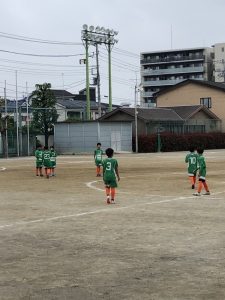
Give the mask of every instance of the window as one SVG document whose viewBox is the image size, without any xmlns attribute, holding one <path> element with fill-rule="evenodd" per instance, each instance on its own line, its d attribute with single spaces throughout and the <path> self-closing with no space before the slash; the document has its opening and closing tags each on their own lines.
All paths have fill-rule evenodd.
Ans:
<svg viewBox="0 0 225 300">
<path fill-rule="evenodd" d="M 222 46 L 221 51 L 224 52 L 224 47 L 223 48 Z"/>
<path fill-rule="evenodd" d="M 212 107 L 211 98 L 210 97 L 208 98 L 200 98 L 200 104 L 206 106 L 207 108 L 211 108 Z"/>
</svg>

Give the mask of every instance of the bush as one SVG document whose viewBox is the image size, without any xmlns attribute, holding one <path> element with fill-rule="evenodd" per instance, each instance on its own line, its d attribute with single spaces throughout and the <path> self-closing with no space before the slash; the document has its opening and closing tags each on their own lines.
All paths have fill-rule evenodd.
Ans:
<svg viewBox="0 0 225 300">
<path fill-rule="evenodd" d="M 201 147 L 205 149 L 221 149 L 225 148 L 225 133 L 210 133 L 182 134 L 162 133 L 160 134 L 161 146 L 161 152 L 180 151 L 185 151 L 189 150 L 190 146 Z M 138 138 L 138 149 L 140 153 L 156 152 L 158 148 L 158 143 L 157 134 L 153 134 L 151 135 L 140 135 Z M 135 138 L 133 138 L 133 151 L 135 151 Z"/>
</svg>

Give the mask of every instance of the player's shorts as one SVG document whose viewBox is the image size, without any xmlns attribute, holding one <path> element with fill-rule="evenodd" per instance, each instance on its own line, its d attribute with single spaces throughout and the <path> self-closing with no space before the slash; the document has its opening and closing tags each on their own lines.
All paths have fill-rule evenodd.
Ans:
<svg viewBox="0 0 225 300">
<path fill-rule="evenodd" d="M 48 162 L 44 162 L 44 167 L 47 168 L 51 168 L 51 162 L 50 161 Z"/>
<path fill-rule="evenodd" d="M 204 176 L 200 176 L 199 179 L 199 181 L 204 182 L 206 181 L 206 178 Z"/>
<path fill-rule="evenodd" d="M 196 173 L 188 173 L 189 178 L 190 177 L 192 177 L 196 176 Z"/>
<path fill-rule="evenodd" d="M 105 180 L 104 178 L 104 181 L 105 185 L 109 187 L 116 188 L 117 187 L 117 183 L 116 179 L 112 178 L 113 179 L 107 179 Z"/>
<path fill-rule="evenodd" d="M 96 166 L 102 166 L 102 161 L 95 161 Z"/>
<path fill-rule="evenodd" d="M 55 168 L 56 166 L 56 161 L 51 161 L 51 168 Z"/>
<path fill-rule="evenodd" d="M 41 162 L 36 162 L 36 168 L 42 168 L 43 167 L 43 163 Z"/>
</svg>

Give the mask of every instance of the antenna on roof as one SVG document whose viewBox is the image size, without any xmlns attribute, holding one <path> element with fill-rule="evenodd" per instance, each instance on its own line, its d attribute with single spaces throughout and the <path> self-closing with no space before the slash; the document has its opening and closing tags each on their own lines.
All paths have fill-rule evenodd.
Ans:
<svg viewBox="0 0 225 300">
<path fill-rule="evenodd" d="M 171 26 L 171 49 L 173 49 L 173 34 L 172 23 Z"/>
</svg>

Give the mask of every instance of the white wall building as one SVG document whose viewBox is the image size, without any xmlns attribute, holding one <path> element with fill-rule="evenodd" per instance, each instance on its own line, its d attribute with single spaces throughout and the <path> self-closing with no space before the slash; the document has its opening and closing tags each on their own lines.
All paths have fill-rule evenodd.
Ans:
<svg viewBox="0 0 225 300">
<path fill-rule="evenodd" d="M 225 82 L 225 43 L 218 43 L 213 46 L 214 52 L 214 78 L 215 82 Z"/>
</svg>

